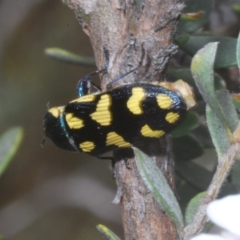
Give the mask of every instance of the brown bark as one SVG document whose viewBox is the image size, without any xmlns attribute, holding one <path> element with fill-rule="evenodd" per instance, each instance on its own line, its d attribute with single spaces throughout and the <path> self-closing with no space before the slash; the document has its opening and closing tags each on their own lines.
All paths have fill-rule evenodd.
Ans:
<svg viewBox="0 0 240 240">
<path fill-rule="evenodd" d="M 175 240 L 181 238 L 174 225 L 169 217 L 161 208 L 151 193 L 146 187 L 139 173 L 134 159 L 128 159 L 129 170 L 123 161 L 118 161 L 116 164 L 116 176 L 117 184 L 122 190 L 123 195 L 121 201 L 122 215 L 125 239 L 129 240 L 136 239 L 147 240 L 145 239 L 156 240 L 160 239 L 165 240 Z M 153 159 L 164 172 L 167 179 L 170 185 L 174 190 L 174 182 L 172 161 L 169 154 L 163 146 L 166 146 L 166 140 L 168 139 L 163 138 L 160 145 L 158 142 L 152 143 L 158 151 L 154 150 L 154 154 Z"/>
<path fill-rule="evenodd" d="M 110 62 L 107 74 L 102 75 L 102 89 L 106 89 L 106 85 L 113 79 L 127 72 L 139 64 L 144 49 L 145 55 L 140 69 L 135 73 L 129 75 L 122 80 L 117 82 L 114 87 L 125 83 L 161 81 L 164 80 L 164 72 L 170 57 L 174 55 L 177 50 L 176 46 L 172 42 L 179 16 L 183 6 L 179 0 L 125 0 L 65 0 L 69 7 L 73 9 L 84 31 L 89 37 L 92 44 L 97 64 L 99 69 L 103 67 L 105 63 L 102 47 L 104 46 L 109 50 L 110 56 Z M 125 239 L 135 239 L 142 240 L 151 239 L 174 240 L 179 238 L 176 228 L 169 217 L 162 210 L 151 194 L 146 188 L 139 175 L 134 159 L 130 159 L 129 164 L 131 170 L 127 169 L 123 161 L 116 163 L 116 179 L 117 184 L 122 190 L 123 195 L 121 199 L 122 214 L 124 227 Z M 160 145 L 158 141 L 151 144 L 146 151 L 153 157 L 153 159 L 164 172 L 167 179 L 174 190 L 174 185 L 172 169 L 172 163 L 167 150 L 168 146 L 166 138 L 162 138 Z"/>
</svg>

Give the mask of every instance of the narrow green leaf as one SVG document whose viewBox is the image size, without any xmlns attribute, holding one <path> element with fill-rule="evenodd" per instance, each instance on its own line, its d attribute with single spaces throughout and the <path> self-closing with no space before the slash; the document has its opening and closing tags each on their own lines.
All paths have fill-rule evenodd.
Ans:
<svg viewBox="0 0 240 240">
<path fill-rule="evenodd" d="M 0 235 L 0 240 L 5 240 L 5 238 Z"/>
<path fill-rule="evenodd" d="M 236 50 L 237 43 L 237 39 L 228 37 L 203 36 L 189 36 L 188 42 L 182 43 L 178 41 L 178 36 L 176 36 L 175 41 L 176 44 L 184 51 L 191 56 L 194 56 L 198 50 L 199 50 L 209 43 L 218 42 L 219 44 L 217 51 L 216 58 L 214 65 L 215 68 L 221 68 L 233 66 L 237 65 Z"/>
<path fill-rule="evenodd" d="M 184 32 L 178 32 L 175 37 L 174 40 L 175 44 L 179 45 L 180 46 L 181 46 L 187 43 L 189 40 L 191 36 L 191 35 L 188 34 Z"/>
<path fill-rule="evenodd" d="M 183 9 L 183 13 L 180 19 L 179 25 L 178 26 L 178 30 L 181 31 L 185 32 L 192 33 L 199 29 L 208 19 L 213 5 L 213 0 L 200 0 L 202 1 L 196 0 L 186 0 L 185 3 L 186 7 Z M 188 15 L 185 14 L 191 14 L 189 18 Z M 191 17 L 194 14 L 195 17 Z"/>
<path fill-rule="evenodd" d="M 212 148 L 214 147 L 209 130 L 205 123 L 203 124 L 198 125 L 198 127 L 192 130 L 191 134 L 199 141 L 204 148 Z M 206 110 L 206 105 L 205 108 Z"/>
<path fill-rule="evenodd" d="M 215 73 L 214 74 L 214 86 L 216 90 L 225 89 L 226 89 L 226 84 L 224 80 L 219 74 Z"/>
<path fill-rule="evenodd" d="M 55 59 L 61 61 L 74 64 L 86 66 L 96 66 L 95 59 L 91 57 L 85 57 L 75 54 L 63 49 L 57 48 L 48 48 L 46 49 L 45 50 L 45 54 L 50 57 Z"/>
<path fill-rule="evenodd" d="M 212 110 L 207 105 L 206 112 L 207 121 L 212 140 L 215 147 L 219 158 L 224 155 L 230 146 L 229 136 L 229 132 L 223 124 Z"/>
<path fill-rule="evenodd" d="M 186 209 L 185 216 L 185 220 L 186 226 L 190 224 L 193 220 L 196 213 L 206 193 L 204 192 L 202 192 L 198 194 L 193 198 L 191 199 Z"/>
<path fill-rule="evenodd" d="M 213 68 L 214 60 L 216 55 L 217 47 L 217 43 L 208 43 L 203 49 L 199 50 L 193 58 L 192 61 L 191 66 L 191 70 L 197 86 L 205 101 L 215 113 L 216 115 L 220 120 L 227 129 L 227 123 L 221 108 L 219 104 L 215 93 L 213 77 Z"/>
<path fill-rule="evenodd" d="M 106 240 L 120 240 L 120 238 L 108 228 L 105 226 L 101 224 L 100 224 L 96 226 L 98 231 L 101 233 Z"/>
<path fill-rule="evenodd" d="M 239 4 L 236 4 L 232 5 L 232 10 L 236 12 L 238 14 L 240 14 L 240 5 Z"/>
<path fill-rule="evenodd" d="M 189 111 L 186 115 L 186 116 L 176 129 L 175 129 L 171 132 L 171 136 L 174 137 L 178 137 L 183 136 L 191 132 L 191 130 L 195 128 L 197 126 L 198 122 L 198 117 L 196 113 Z"/>
<path fill-rule="evenodd" d="M 175 168 L 178 174 L 187 182 L 192 186 L 199 191 L 203 191 L 206 190 L 210 183 L 212 179 L 213 175 L 213 173 L 204 168 L 197 164 L 193 162 L 175 162 Z"/>
<path fill-rule="evenodd" d="M 167 182 L 163 174 L 160 170 L 152 160 L 152 159 L 145 154 L 139 150 L 135 148 L 132 149 L 134 149 L 135 157 L 138 169 L 141 176 L 144 182 L 147 187 L 152 193 L 156 200 L 172 220 L 178 228 L 183 227 L 183 219 L 181 211 L 175 196 Z"/>
<path fill-rule="evenodd" d="M 189 161 L 202 155 L 204 152 L 203 148 L 198 140 L 189 134 L 181 137 L 173 138 L 173 153 L 175 161 Z"/>
<path fill-rule="evenodd" d="M 235 106 L 235 107 L 239 112 L 240 110 L 240 94 L 232 94 L 233 102 Z"/>
<path fill-rule="evenodd" d="M 240 33 L 237 40 L 237 50 L 236 52 L 237 64 L 240 71 Z"/>
<path fill-rule="evenodd" d="M 216 92 L 218 101 L 219 103 L 228 125 L 231 131 L 234 132 L 236 129 L 239 123 L 239 120 L 238 115 L 236 110 L 231 96 L 227 90 L 220 90 Z"/>
<path fill-rule="evenodd" d="M 20 127 L 13 127 L 5 132 L 5 133 L 1 135 L 0 140 L 0 176 L 1 176 L 11 161 L 13 157 L 17 151 L 19 147 L 23 137 L 23 129 Z"/>
<path fill-rule="evenodd" d="M 233 169 L 231 175 L 231 181 L 233 185 L 237 190 L 239 193 L 240 189 L 240 162 L 239 160 L 234 164 Z"/>
<path fill-rule="evenodd" d="M 190 21 L 194 22 L 198 20 L 201 20 L 204 16 L 205 15 L 204 11 L 201 11 L 200 9 L 200 11 L 192 13 L 182 13 L 181 16 L 181 20 Z"/>
</svg>

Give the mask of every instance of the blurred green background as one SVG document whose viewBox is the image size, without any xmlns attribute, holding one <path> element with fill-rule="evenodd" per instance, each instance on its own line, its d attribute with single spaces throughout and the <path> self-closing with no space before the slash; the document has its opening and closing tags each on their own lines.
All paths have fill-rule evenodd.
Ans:
<svg viewBox="0 0 240 240">
<path fill-rule="evenodd" d="M 112 179 L 109 162 L 96 159 L 83 154 L 76 154 L 58 149 L 48 139 L 45 143 L 44 149 L 40 146 L 44 135 L 42 125 L 42 119 L 47 109 L 46 105 L 49 101 L 51 106 L 65 104 L 76 97 L 76 84 L 79 78 L 94 70 L 94 68 L 69 65 L 50 59 L 44 55 L 44 48 L 59 47 L 86 56 L 94 56 L 87 36 L 82 31 L 73 12 L 59 0 L 1 0 L 0 5 L 0 134 L 14 126 L 22 126 L 24 130 L 24 139 L 18 152 L 13 161 L 0 180 L 0 235 L 12 240 L 23 239 L 59 239 L 102 239 L 95 226 L 100 223 L 105 224 L 117 234 L 122 237 L 120 206 L 111 204 L 116 192 L 115 184 Z"/>
</svg>

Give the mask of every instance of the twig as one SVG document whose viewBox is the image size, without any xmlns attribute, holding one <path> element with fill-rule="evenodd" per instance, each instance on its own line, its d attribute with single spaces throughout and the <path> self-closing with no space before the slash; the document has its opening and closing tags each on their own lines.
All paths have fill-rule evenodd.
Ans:
<svg viewBox="0 0 240 240">
<path fill-rule="evenodd" d="M 218 196 L 220 190 L 230 171 L 236 160 L 237 156 L 240 152 L 240 144 L 238 143 L 233 143 L 228 150 L 228 152 L 219 159 L 219 163 L 215 174 L 210 185 L 207 190 L 206 194 L 200 206 L 199 207 L 197 212 L 192 223 L 185 228 L 184 233 L 184 240 L 188 240 L 193 236 L 200 232 L 203 229 L 206 222 L 207 221 L 206 210 L 207 205 Z"/>
</svg>

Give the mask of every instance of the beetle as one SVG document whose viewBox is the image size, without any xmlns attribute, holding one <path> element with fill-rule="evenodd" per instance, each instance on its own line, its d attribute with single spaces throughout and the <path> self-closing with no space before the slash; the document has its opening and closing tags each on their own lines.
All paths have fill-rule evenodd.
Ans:
<svg viewBox="0 0 240 240">
<path fill-rule="evenodd" d="M 43 122 L 45 136 L 52 140 L 55 145 L 62 149 L 79 152 L 83 152 L 93 156 L 97 156 L 117 148 L 126 148 L 137 145 L 143 141 L 150 139 L 156 139 L 161 137 L 176 127 L 186 114 L 187 110 L 195 104 L 191 88 L 183 80 L 179 80 L 174 83 L 165 82 L 143 83 L 138 83 L 128 84 L 103 92 L 95 85 L 91 84 L 90 77 L 95 74 L 106 71 L 109 58 L 108 52 L 105 49 L 106 63 L 105 68 L 88 75 L 79 82 L 77 87 L 79 97 L 71 101 L 65 106 L 50 108 L 44 117 Z M 120 77 L 113 80 L 110 84 L 115 82 L 139 68 L 138 67 Z M 94 93 L 90 93 L 91 86 L 98 90 Z"/>
</svg>

